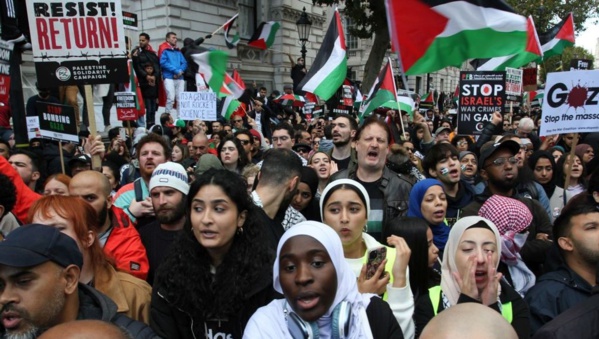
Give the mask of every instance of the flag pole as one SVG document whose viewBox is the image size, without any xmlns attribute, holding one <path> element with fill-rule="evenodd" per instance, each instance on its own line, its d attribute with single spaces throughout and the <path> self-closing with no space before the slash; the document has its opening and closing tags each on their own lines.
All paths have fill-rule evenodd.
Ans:
<svg viewBox="0 0 599 339">
<path fill-rule="evenodd" d="M 211 36 L 214 35 L 220 31 L 222 29 L 232 20 L 236 18 L 239 14 L 238 12 L 237 14 L 230 19 L 225 22 L 224 24 L 219 27 L 213 32 L 209 35 Z"/>
<path fill-rule="evenodd" d="M 395 95 L 394 101 L 396 102 L 398 110 L 398 115 L 400 119 L 401 130 L 402 134 L 401 135 L 401 139 L 405 139 L 405 130 L 401 113 L 401 108 L 399 102 L 397 98 L 397 89 L 394 76 L 391 58 L 387 56 L 390 70 L 393 81 L 394 93 L 394 97 Z M 405 84 L 404 82 L 404 86 L 406 86 Z"/>
</svg>

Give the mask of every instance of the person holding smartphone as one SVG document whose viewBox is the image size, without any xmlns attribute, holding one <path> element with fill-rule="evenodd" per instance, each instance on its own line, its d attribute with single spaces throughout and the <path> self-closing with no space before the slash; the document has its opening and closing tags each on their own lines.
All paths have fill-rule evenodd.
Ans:
<svg viewBox="0 0 599 339">
<path fill-rule="evenodd" d="M 339 179 L 326 186 L 320 198 L 320 210 L 324 223 L 331 227 L 338 235 L 342 243 L 344 256 L 358 282 L 358 288 L 361 293 L 372 293 L 383 296 L 383 300 L 388 302 L 396 319 L 401 327 L 405 338 L 414 338 L 414 325 L 412 321 L 412 316 L 414 308 L 414 300 L 408 278 L 408 265 L 410 258 L 410 250 L 403 238 L 393 235 L 386 238 L 388 247 L 380 243 L 365 231 L 370 211 L 371 200 L 365 188 L 359 182 L 349 179 Z"/>
</svg>

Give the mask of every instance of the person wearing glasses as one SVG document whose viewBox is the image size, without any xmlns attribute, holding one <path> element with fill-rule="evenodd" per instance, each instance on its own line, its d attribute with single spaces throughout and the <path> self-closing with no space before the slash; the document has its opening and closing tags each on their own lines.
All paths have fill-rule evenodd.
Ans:
<svg viewBox="0 0 599 339">
<path fill-rule="evenodd" d="M 520 149 L 520 145 L 512 140 L 505 140 L 500 143 L 496 143 L 492 141 L 485 143 L 481 149 L 481 154 L 479 158 L 479 173 L 482 179 L 487 183 L 482 193 L 476 195 L 473 201 L 459 212 L 460 217 L 477 215 L 484 202 L 493 195 L 498 195 L 515 199 L 525 204 L 534 217 L 530 225 L 528 237 L 520 253 L 525 264 L 536 274 L 540 273 L 541 266 L 545 261 L 547 252 L 552 245 L 552 225 L 548 215 L 542 206 L 538 201 L 517 195 L 518 175 L 518 160 L 516 156 Z"/>
</svg>

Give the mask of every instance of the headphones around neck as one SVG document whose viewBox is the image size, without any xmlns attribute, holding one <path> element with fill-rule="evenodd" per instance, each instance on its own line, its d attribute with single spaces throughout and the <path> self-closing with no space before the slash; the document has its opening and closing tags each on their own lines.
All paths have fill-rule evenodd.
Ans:
<svg viewBox="0 0 599 339">
<path fill-rule="evenodd" d="M 288 311 L 286 302 L 284 310 L 286 314 L 289 313 L 287 319 L 288 329 L 290 334 L 293 339 L 319 339 L 319 328 L 317 322 L 307 322 L 292 311 Z M 341 301 L 334 309 L 332 315 L 332 339 L 343 339 L 348 336 L 351 323 L 351 304 L 347 301 Z"/>
</svg>

